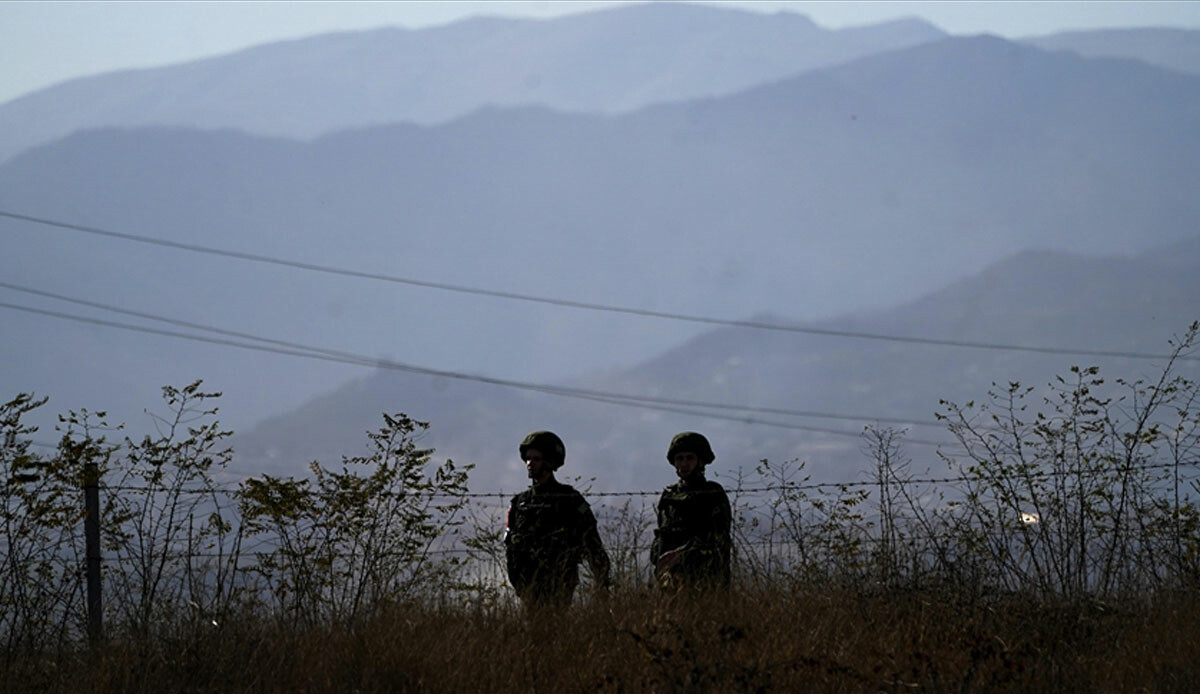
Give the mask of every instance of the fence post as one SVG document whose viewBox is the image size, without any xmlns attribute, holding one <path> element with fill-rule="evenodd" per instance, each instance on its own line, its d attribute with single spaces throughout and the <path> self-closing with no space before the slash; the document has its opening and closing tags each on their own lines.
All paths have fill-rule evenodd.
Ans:
<svg viewBox="0 0 1200 694">
<path fill-rule="evenodd" d="M 85 463 L 84 474 L 86 565 L 88 633 L 89 643 L 94 646 L 99 643 L 103 633 L 102 614 L 100 531 L 99 470 L 96 462 Z"/>
</svg>

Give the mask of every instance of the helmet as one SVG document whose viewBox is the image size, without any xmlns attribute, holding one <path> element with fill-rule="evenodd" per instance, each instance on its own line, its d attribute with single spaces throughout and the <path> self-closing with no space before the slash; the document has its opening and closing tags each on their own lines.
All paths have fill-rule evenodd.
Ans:
<svg viewBox="0 0 1200 694">
<path fill-rule="evenodd" d="M 667 452 L 667 458 L 670 463 L 675 453 L 682 452 L 691 452 L 696 454 L 702 464 L 706 465 L 715 460 L 715 456 L 707 439 L 700 433 L 688 431 L 677 434 L 672 439 Z"/>
<path fill-rule="evenodd" d="M 535 449 L 541 453 L 545 461 L 549 463 L 552 470 L 556 470 L 562 466 L 565 460 L 565 446 L 559 436 L 549 431 L 535 431 L 528 434 L 520 443 L 519 450 L 522 459 L 524 459 L 528 449 Z"/>
</svg>

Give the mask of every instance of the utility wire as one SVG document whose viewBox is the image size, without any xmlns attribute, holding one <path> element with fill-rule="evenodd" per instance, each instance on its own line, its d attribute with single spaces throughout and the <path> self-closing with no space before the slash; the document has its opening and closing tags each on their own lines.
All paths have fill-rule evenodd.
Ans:
<svg viewBox="0 0 1200 694">
<path fill-rule="evenodd" d="M 243 332 L 230 330 L 202 324 L 119 307 L 94 301 L 77 298 L 16 284 L 0 281 L 0 287 L 12 290 L 121 314 L 155 321 L 177 326 L 201 330 L 230 337 L 235 337 L 293 349 L 297 349 L 336 356 L 348 356 L 333 351 L 300 345 L 295 343 L 263 337 Z"/>
<path fill-rule="evenodd" d="M 744 411 L 766 414 L 853 421 L 868 421 L 887 424 L 944 428 L 945 424 L 939 421 L 889 417 L 838 414 L 820 411 L 741 405 L 709 401 L 643 396 L 565 388 L 566 391 L 579 394 L 586 393 L 598 401 L 628 400 L 678 406 Z M 347 358 L 368 362 L 373 365 L 379 363 L 365 356 L 343 351 L 319 348 L 282 340 L 268 338 L 244 332 L 229 330 L 191 321 L 186 321 L 50 292 L 8 282 L 0 281 L 0 287 L 16 291 L 113 312 L 218 334 L 261 342 L 296 350 L 304 350 L 339 358 Z M 544 389 L 560 389 L 555 386 L 541 385 Z"/>
<path fill-rule="evenodd" d="M 1162 360 L 1170 355 L 1128 351 L 1049 347 L 956 340 L 806 327 L 763 321 L 726 319 L 564 299 L 430 281 L 280 258 L 268 255 L 231 250 L 161 239 L 0 210 L 1 217 L 111 238 L 187 251 L 343 276 L 374 280 L 466 294 L 551 305 L 569 308 L 622 314 L 720 326 L 758 329 L 836 337 L 965 348 L 1067 355 Z M 1200 361 L 1200 357 L 1180 355 L 1177 360 Z"/>
<path fill-rule="evenodd" d="M 244 332 L 229 330 L 191 321 L 186 321 L 50 292 L 8 282 L 0 281 L 0 287 L 16 291 L 164 323 L 275 345 L 291 349 L 305 350 L 340 358 L 349 358 L 376 363 L 368 357 L 348 352 L 319 348 L 282 340 L 268 338 Z M 630 395 L 566 388 L 571 392 L 587 392 L 599 401 L 608 402 L 614 399 L 643 401 L 661 404 L 745 411 L 768 414 L 840 420 L 867 421 L 891 424 L 944 428 L 944 423 L 934 420 L 922 420 L 901 418 L 837 414 L 817 411 L 741 405 L 707 401 Z M 556 386 L 544 385 L 545 389 L 556 389 Z"/>
<path fill-rule="evenodd" d="M 682 401 L 533 383 L 411 365 L 389 360 L 381 360 L 342 351 L 307 347 L 293 343 L 271 340 L 271 344 L 258 344 L 117 322 L 43 309 L 0 302 L 0 307 L 35 314 L 107 327 L 272 353 L 347 364 L 457 379 L 612 404 L 658 410 L 722 420 L 859 438 L 862 433 L 793 424 L 747 416 L 743 417 L 670 406 Z M 703 404 L 695 402 L 696 407 L 754 410 L 750 407 L 715 403 Z M 914 439 L 908 441 L 916 444 L 936 446 L 945 444 Z M 864 418 L 845 416 L 858 421 L 868 421 Z M 267 340 L 250 336 L 261 341 Z"/>
</svg>

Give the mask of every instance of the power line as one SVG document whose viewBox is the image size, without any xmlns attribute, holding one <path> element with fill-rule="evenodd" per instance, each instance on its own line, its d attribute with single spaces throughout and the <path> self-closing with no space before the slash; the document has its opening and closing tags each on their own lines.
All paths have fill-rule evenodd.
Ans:
<svg viewBox="0 0 1200 694">
<path fill-rule="evenodd" d="M 275 339 L 267 338 L 243 332 L 224 329 L 199 323 L 133 310 L 93 301 L 77 298 L 16 284 L 0 281 L 0 287 L 12 290 L 121 314 L 188 328 L 196 329 L 217 334 L 286 347 L 340 356 L 331 350 L 323 350 Z"/>
<path fill-rule="evenodd" d="M 777 415 L 856 421 L 869 421 L 879 423 L 943 428 L 945 423 L 934 420 L 923 420 L 904 418 L 840 414 L 818 411 L 743 405 L 709 401 L 643 396 L 568 388 L 537 384 L 525 384 L 536 385 L 544 392 L 551 390 L 561 390 L 602 402 L 634 401 L 679 406 L 734 410 Z M 343 351 L 320 348 L 256 335 L 119 307 L 94 301 L 81 299 L 11 283 L 0 281 L 0 287 L 75 304 L 166 323 L 279 346 L 290 349 L 310 351 L 339 359 L 346 358 L 377 365 L 378 361 L 365 356 Z M 833 433 L 859 435 L 839 430 L 829 430 Z M 695 414 L 692 410 L 681 413 Z"/>
<path fill-rule="evenodd" d="M 726 319 L 564 299 L 430 281 L 280 258 L 275 256 L 231 250 L 155 238 L 0 210 L 1 217 L 133 242 L 328 274 L 374 280 L 451 292 L 579 309 L 728 327 L 748 328 L 835 337 L 966 348 L 1080 356 L 1162 360 L 1169 359 L 1170 355 L 1128 351 L 1049 347 L 946 339 L 806 327 L 763 321 Z M 1200 357 L 1179 355 L 1178 360 L 1200 361 Z"/>
<path fill-rule="evenodd" d="M 282 340 L 268 338 L 244 332 L 229 330 L 191 321 L 186 321 L 50 292 L 8 282 L 0 281 L 0 287 L 12 290 L 122 314 L 189 328 L 295 349 L 307 350 L 340 358 L 344 357 L 375 362 L 364 356 L 342 351 L 319 348 Z M 609 401 L 613 399 L 646 401 L 660 404 L 745 411 L 766 414 L 853 421 L 870 421 L 879 423 L 944 428 L 944 423 L 934 420 L 923 420 L 904 418 L 839 414 L 817 411 L 770 407 L 740 405 L 709 401 L 631 395 L 590 391 L 600 401 Z M 557 388 L 548 385 L 544 388 Z M 576 392 L 580 389 L 567 389 Z"/>
<path fill-rule="evenodd" d="M 743 423 L 859 438 L 862 433 L 787 423 L 747 416 L 742 417 L 673 406 L 685 401 L 540 384 L 424 367 L 387 360 L 380 360 L 338 350 L 329 350 L 251 336 L 246 337 L 272 344 L 256 344 L 227 339 L 160 329 L 0 302 L 0 307 L 49 317 L 138 332 L 304 358 L 471 381 L 617 405 L 636 407 Z M 757 408 L 730 404 L 693 402 L 693 406 L 753 411 Z M 936 442 L 913 439 L 906 439 L 909 443 L 934 446 L 945 445 L 950 442 Z M 870 418 L 844 416 L 855 421 L 870 421 Z"/>
</svg>

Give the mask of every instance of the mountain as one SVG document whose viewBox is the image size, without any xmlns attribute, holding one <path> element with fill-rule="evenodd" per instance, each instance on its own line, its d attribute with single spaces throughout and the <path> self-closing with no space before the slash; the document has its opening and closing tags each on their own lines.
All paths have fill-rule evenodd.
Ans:
<svg viewBox="0 0 1200 694">
<path fill-rule="evenodd" d="M 618 7 L 543 21 L 476 18 L 420 30 L 393 28 L 323 35 L 256 47 L 228 55 L 164 67 L 116 72 L 77 79 L 28 94 L 0 106 L 0 161 L 28 147 L 54 140 L 85 127 L 162 125 L 237 129 L 257 134 L 305 138 L 348 128 L 407 121 L 429 124 L 443 122 L 487 105 L 537 104 L 568 110 L 603 112 L 627 111 L 655 102 L 728 94 L 749 86 L 866 55 L 941 38 L 944 33 L 917 19 L 837 31 L 821 29 L 802 15 L 784 12 L 773 15 L 672 2 Z"/>
<path fill-rule="evenodd" d="M 366 431 L 381 425 L 380 412 L 402 411 L 433 424 L 423 443 L 438 449 L 438 456 L 476 464 L 475 489 L 516 489 L 524 484 L 515 444 L 529 429 L 552 428 L 564 436 L 568 449 L 567 474 L 596 479 L 597 490 L 652 489 L 670 478 L 662 454 L 675 431 L 697 428 L 710 436 L 719 457 L 714 470 L 726 481 L 764 457 L 776 462 L 800 458 L 817 480 L 854 480 L 868 464 L 858 433 L 876 417 L 932 421 L 942 398 L 962 403 L 983 400 L 992 383 L 1043 386 L 1073 365 L 1101 365 L 1108 378 L 1153 376 L 1160 361 L 1027 352 L 1003 348 L 971 348 L 722 327 L 706 333 L 637 366 L 570 383 L 571 387 L 646 396 L 850 415 L 844 420 L 674 405 L 665 407 L 705 413 L 688 415 L 634 406 L 618 406 L 485 384 L 380 371 L 358 379 L 287 414 L 269 420 L 234 440 L 242 467 L 298 475 L 311 458 L 328 463 L 361 451 Z M 920 337 L 1004 345 L 1052 346 L 1159 354 L 1168 352 L 1168 341 L 1200 317 L 1200 236 L 1174 247 L 1192 262 L 1164 262 L 1161 250 L 1134 257 L 1024 251 L 917 300 L 885 309 L 795 326 L 804 329 Z M 941 469 L 930 442 L 949 440 L 943 426 L 890 425 L 908 430 L 906 451 L 916 470 Z M 1200 376 L 1200 363 L 1181 362 L 1179 373 Z M 799 424 L 801 430 L 766 424 Z"/>
<path fill-rule="evenodd" d="M 11 283 L 281 340 L 461 372 L 546 382 L 641 362 L 700 333 L 696 324 L 506 300 L 497 291 L 666 313 L 733 318 L 765 313 L 806 321 L 912 300 L 1026 248 L 1130 254 L 1194 236 L 1200 216 L 1200 79 L 1127 60 L 1087 59 L 983 36 L 948 39 L 814 71 L 724 97 L 665 104 L 616 115 L 561 113 L 538 107 L 484 109 L 439 126 L 397 125 L 338 132 L 309 142 L 185 128 L 98 129 L 24 152 L 0 166 L 0 209 L 189 244 L 490 291 L 486 296 L 291 269 L 126 242 L 3 218 L 0 273 Z M 294 406 L 361 373 L 347 366 L 100 327 L 68 328 L 58 318 L 7 311 L 0 381 L 9 389 L 49 393 L 57 406 L 108 409 L 127 422 L 152 403 L 155 388 L 202 378 L 227 394 L 226 421 L 239 428 Z M 36 306 L 61 312 L 63 304 L 38 298 Z"/>
<path fill-rule="evenodd" d="M 1064 32 L 1041 37 L 1028 38 L 1023 41 L 1047 50 L 1068 50 L 1085 57 L 1120 57 L 1136 59 L 1155 66 L 1192 74 L 1200 74 L 1200 30 L 1167 28 L 1130 28 Z"/>
</svg>

